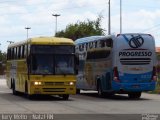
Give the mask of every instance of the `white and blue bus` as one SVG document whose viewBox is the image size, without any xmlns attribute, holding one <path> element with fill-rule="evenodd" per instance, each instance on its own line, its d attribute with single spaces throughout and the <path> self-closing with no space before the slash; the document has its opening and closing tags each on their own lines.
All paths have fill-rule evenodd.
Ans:
<svg viewBox="0 0 160 120">
<path fill-rule="evenodd" d="M 100 96 L 111 95 L 116 93 L 123 94 L 127 94 L 131 98 L 140 98 L 142 91 L 151 91 L 155 89 L 157 76 L 156 75 L 156 69 L 155 65 L 156 65 L 155 43 L 154 38 L 149 34 L 129 33 L 127 34 L 118 34 L 117 36 L 113 35 L 105 36 L 95 36 L 80 38 L 75 41 L 76 47 L 76 53 L 79 57 L 79 71 L 77 77 L 77 94 L 82 90 L 96 90 Z"/>
</svg>

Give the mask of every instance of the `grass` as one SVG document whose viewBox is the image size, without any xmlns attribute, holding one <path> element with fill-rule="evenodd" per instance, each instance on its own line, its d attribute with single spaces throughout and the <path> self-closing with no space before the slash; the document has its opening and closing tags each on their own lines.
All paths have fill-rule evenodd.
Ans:
<svg viewBox="0 0 160 120">
<path fill-rule="evenodd" d="M 156 84 L 156 89 L 153 91 L 148 92 L 148 93 L 155 94 L 160 94 L 160 76 L 158 76 L 157 85 Z"/>
</svg>

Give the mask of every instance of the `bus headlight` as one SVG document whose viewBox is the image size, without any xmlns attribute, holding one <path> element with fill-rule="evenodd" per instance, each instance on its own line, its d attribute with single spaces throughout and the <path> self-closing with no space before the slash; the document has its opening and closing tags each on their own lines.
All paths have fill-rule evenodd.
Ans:
<svg viewBox="0 0 160 120">
<path fill-rule="evenodd" d="M 42 82 L 35 81 L 35 82 L 32 83 L 36 86 L 37 85 L 42 85 Z"/>
<path fill-rule="evenodd" d="M 74 85 L 74 82 L 69 82 L 69 85 Z"/>
</svg>

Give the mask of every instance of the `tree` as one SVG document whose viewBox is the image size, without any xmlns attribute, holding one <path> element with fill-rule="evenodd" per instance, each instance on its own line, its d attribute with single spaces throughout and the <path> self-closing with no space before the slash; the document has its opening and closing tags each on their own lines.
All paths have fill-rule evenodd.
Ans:
<svg viewBox="0 0 160 120">
<path fill-rule="evenodd" d="M 3 75 L 4 73 L 6 61 L 6 53 L 2 53 L 0 50 L 0 75 Z"/>
<path fill-rule="evenodd" d="M 5 63 L 6 63 L 6 53 L 4 52 L 3 54 L 0 50 L 0 62 Z"/>
<path fill-rule="evenodd" d="M 88 19 L 87 21 L 79 22 L 78 22 L 74 24 L 69 24 L 66 28 L 66 29 L 56 33 L 56 37 L 62 37 L 69 38 L 73 40 L 75 40 L 79 38 L 84 37 L 96 35 L 104 35 L 104 29 L 102 29 L 100 25 L 102 18 L 103 17 L 99 15 L 99 17 L 94 21 L 92 21 Z"/>
</svg>

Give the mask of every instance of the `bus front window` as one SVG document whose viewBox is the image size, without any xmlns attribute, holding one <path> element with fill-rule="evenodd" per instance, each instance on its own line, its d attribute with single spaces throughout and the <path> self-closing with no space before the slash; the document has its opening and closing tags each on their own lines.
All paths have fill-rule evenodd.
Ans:
<svg viewBox="0 0 160 120">
<path fill-rule="evenodd" d="M 55 58 L 55 74 L 60 74 L 58 75 L 63 74 L 74 74 L 74 56 L 70 55 L 57 55 Z"/>
<path fill-rule="evenodd" d="M 33 55 L 32 58 L 32 65 L 31 70 L 33 74 L 53 74 L 53 57 L 49 55 L 37 54 L 38 55 Z"/>
</svg>

